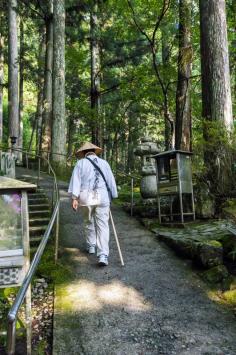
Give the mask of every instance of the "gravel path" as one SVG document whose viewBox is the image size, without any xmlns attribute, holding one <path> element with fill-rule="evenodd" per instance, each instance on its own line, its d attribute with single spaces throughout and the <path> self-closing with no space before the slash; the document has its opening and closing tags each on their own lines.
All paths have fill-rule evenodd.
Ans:
<svg viewBox="0 0 236 355">
<path fill-rule="evenodd" d="M 54 324 L 54 355 L 121 355 L 178 354 L 231 355 L 236 354 L 236 319 L 230 311 L 210 300 L 206 287 L 192 271 L 186 262 L 177 258 L 169 249 L 162 244 L 148 231 L 118 207 L 112 208 L 114 218 L 121 244 L 125 263 L 125 267 L 121 268 L 113 235 L 111 235 L 111 251 L 108 267 L 98 268 L 96 256 L 88 256 L 85 251 L 85 243 L 82 235 L 81 220 L 79 213 L 75 213 L 71 210 L 68 195 L 65 191 L 61 191 L 60 243 L 63 251 L 68 255 L 66 267 L 70 266 L 74 272 L 74 278 L 72 282 L 57 287 L 56 294 Z"/>
</svg>

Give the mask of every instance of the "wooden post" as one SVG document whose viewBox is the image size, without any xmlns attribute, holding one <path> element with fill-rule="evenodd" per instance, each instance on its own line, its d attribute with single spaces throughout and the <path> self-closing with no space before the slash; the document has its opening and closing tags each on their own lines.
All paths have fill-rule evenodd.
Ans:
<svg viewBox="0 0 236 355">
<path fill-rule="evenodd" d="M 26 275 L 30 265 L 30 251 L 29 230 L 29 220 L 28 205 L 28 201 L 27 192 L 22 192 L 22 212 L 23 220 L 22 224 L 23 232 L 23 246 L 25 261 L 25 269 L 24 271 Z M 27 344 L 27 355 L 31 355 L 31 344 L 32 334 L 31 327 L 32 323 L 31 304 L 31 286 L 29 286 L 29 287 L 26 294 L 26 304 L 25 308 L 26 316 L 26 322 Z"/>
<path fill-rule="evenodd" d="M 134 180 L 135 179 L 131 178 L 131 216 L 133 216 L 133 211 L 134 197 Z"/>
<path fill-rule="evenodd" d="M 56 264 L 58 259 L 58 255 L 59 239 L 59 209 L 58 209 L 56 221 L 55 237 L 55 262 Z"/>
</svg>

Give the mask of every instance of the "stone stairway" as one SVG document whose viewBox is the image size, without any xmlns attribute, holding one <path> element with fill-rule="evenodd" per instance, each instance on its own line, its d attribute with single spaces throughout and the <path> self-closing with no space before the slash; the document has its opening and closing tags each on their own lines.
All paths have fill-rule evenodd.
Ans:
<svg viewBox="0 0 236 355">
<path fill-rule="evenodd" d="M 30 244 L 31 250 L 38 246 L 46 229 L 50 219 L 50 206 L 48 198 L 45 193 L 43 189 L 39 188 L 35 192 L 28 194 L 29 221 L 30 239 Z"/>
<path fill-rule="evenodd" d="M 43 236 L 48 224 L 50 220 L 51 210 L 50 202 L 45 190 L 38 186 L 35 192 L 28 193 L 28 199 L 29 221 L 30 247 L 31 252 L 35 252 Z M 30 177 L 21 176 L 17 178 L 21 179 L 20 180 L 34 184 L 36 185 L 37 177 Z"/>
</svg>

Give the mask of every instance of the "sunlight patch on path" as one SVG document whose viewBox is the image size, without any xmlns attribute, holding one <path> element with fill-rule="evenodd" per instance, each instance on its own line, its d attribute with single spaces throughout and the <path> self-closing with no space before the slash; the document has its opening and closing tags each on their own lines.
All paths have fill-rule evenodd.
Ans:
<svg viewBox="0 0 236 355">
<path fill-rule="evenodd" d="M 127 286 L 118 281 L 114 281 L 108 284 L 100 285 L 90 281 L 83 280 L 79 282 L 62 288 L 58 291 L 58 295 L 61 299 L 60 308 L 64 307 L 66 302 L 66 311 L 69 311 L 68 306 L 75 311 L 99 311 L 104 307 L 111 306 L 118 307 L 128 310 L 126 311 L 145 312 L 151 309 L 152 305 L 136 290 L 132 287 Z M 62 296 L 63 291 L 63 298 Z"/>
</svg>

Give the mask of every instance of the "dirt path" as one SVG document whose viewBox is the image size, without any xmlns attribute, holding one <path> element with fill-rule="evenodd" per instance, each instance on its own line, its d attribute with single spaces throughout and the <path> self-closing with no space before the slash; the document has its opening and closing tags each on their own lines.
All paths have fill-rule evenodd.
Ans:
<svg viewBox="0 0 236 355">
<path fill-rule="evenodd" d="M 172 252 L 154 238 L 156 237 L 141 226 L 137 220 L 131 218 L 118 207 L 113 207 L 113 214 L 121 244 L 125 263 L 125 267 L 121 268 L 113 235 L 111 237 L 111 252 L 108 268 L 98 268 L 96 256 L 88 256 L 85 251 L 85 244 L 82 236 L 81 221 L 79 214 L 71 212 L 69 196 L 65 191 L 61 191 L 60 243 L 62 248 L 69 256 L 66 267 L 70 264 L 74 272 L 74 281 L 57 287 L 56 294 L 54 327 L 54 355 L 119 355 L 180 354 L 231 355 L 236 354 L 236 319 L 229 311 L 211 301 L 208 296 L 205 286 L 184 261 L 177 258 Z"/>
</svg>

